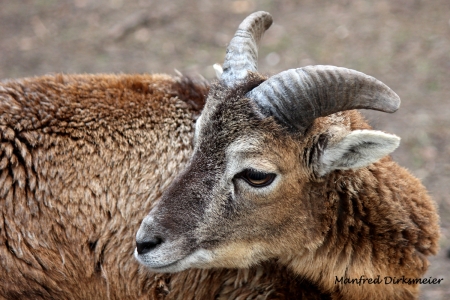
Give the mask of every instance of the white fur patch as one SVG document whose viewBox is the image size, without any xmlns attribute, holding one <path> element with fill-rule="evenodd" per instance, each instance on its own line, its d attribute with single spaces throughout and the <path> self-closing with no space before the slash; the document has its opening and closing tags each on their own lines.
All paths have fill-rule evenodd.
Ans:
<svg viewBox="0 0 450 300">
<path fill-rule="evenodd" d="M 320 160 L 319 175 L 322 176 L 334 170 L 358 169 L 369 165 L 375 162 L 394 151 L 399 145 L 401 139 L 397 136 L 379 131 L 369 130 L 356 130 L 353 131 L 336 144 L 330 145 L 325 148 Z"/>
<path fill-rule="evenodd" d="M 223 73 L 223 69 L 221 65 L 216 63 L 216 64 L 213 65 L 213 69 L 214 68 L 217 79 L 221 79 L 222 73 Z"/>
<path fill-rule="evenodd" d="M 194 146 L 197 143 L 199 134 L 201 127 L 201 123 L 202 115 L 200 115 L 197 119 L 195 124 L 194 139 Z"/>
</svg>

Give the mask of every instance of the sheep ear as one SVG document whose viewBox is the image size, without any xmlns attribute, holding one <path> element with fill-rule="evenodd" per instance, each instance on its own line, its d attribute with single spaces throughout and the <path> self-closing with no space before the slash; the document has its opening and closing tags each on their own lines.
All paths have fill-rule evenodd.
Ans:
<svg viewBox="0 0 450 300">
<path fill-rule="evenodd" d="M 319 159 L 319 167 L 318 174 L 322 176 L 335 170 L 358 169 L 369 165 L 375 162 L 394 151 L 399 146 L 400 138 L 394 135 L 385 133 L 380 131 L 368 130 L 355 130 L 345 136 L 342 140 L 332 145 L 327 144 Z"/>
</svg>

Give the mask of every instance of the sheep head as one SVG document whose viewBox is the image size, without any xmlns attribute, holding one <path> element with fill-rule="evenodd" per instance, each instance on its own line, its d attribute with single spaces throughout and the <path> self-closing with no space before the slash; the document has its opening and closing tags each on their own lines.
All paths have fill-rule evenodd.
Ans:
<svg viewBox="0 0 450 300">
<path fill-rule="evenodd" d="M 207 268 L 216 267 L 247 267 L 266 259 L 287 257 L 313 251 L 323 244 L 327 230 L 327 208 L 320 195 L 315 195 L 326 178 L 337 172 L 364 168 L 392 152 L 399 145 L 399 137 L 372 130 L 353 109 L 365 108 L 394 113 L 400 103 L 398 96 L 384 84 L 372 77 L 353 70 L 329 66 L 312 66 L 285 71 L 267 79 L 257 73 L 257 43 L 266 29 L 272 24 L 272 17 L 266 12 L 257 12 L 245 18 L 228 47 L 221 79 L 212 86 L 204 109 L 196 124 L 194 152 L 187 167 L 166 190 L 158 203 L 144 220 L 137 234 L 136 258 L 143 264 L 158 272 L 174 272 L 193 267 Z"/>
</svg>

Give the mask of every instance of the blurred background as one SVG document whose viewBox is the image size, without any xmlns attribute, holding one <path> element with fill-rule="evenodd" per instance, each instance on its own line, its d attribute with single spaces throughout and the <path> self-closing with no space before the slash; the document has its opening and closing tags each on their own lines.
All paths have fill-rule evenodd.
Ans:
<svg viewBox="0 0 450 300">
<path fill-rule="evenodd" d="M 233 1 L 175 0 L 158 1 L 150 0 L 0 0 L 0 79 L 36 76 L 51 73 L 163 73 L 174 74 L 174 69 L 190 74 L 200 74 L 209 79 L 214 78 L 213 63 L 222 63 L 227 45 L 239 24 L 247 14 L 257 10 L 266 10 L 272 14 L 275 22 L 265 35 L 260 46 L 259 68 L 262 73 L 274 74 L 287 69 L 313 64 L 328 64 L 355 69 L 378 78 L 392 88 L 403 100 L 399 111 L 392 115 L 374 112 L 364 112 L 375 128 L 399 135 L 402 139 L 401 147 L 393 153 L 393 158 L 422 180 L 437 203 L 441 218 L 442 235 L 440 253 L 432 259 L 427 275 L 444 279 L 440 285 L 423 285 L 421 299 L 450 299 L 450 54 L 450 0 L 282 0 L 237 0 Z"/>
</svg>

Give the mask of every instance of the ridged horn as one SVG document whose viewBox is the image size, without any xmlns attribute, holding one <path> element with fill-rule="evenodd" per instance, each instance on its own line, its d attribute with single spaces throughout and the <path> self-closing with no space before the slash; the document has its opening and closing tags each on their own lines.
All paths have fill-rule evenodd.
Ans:
<svg viewBox="0 0 450 300">
<path fill-rule="evenodd" d="M 247 77 L 248 71 L 256 72 L 257 70 L 258 46 L 257 45 L 263 34 L 271 25 L 273 21 L 271 16 L 269 13 L 262 11 L 258 11 L 248 16 L 239 26 L 233 38 L 227 48 L 226 55 L 223 65 L 223 71 L 221 79 L 225 85 L 231 87 Z"/>
<path fill-rule="evenodd" d="M 400 107 L 400 97 L 383 83 L 375 78 L 354 70 L 338 67 L 337 66 L 309 66 L 297 69 L 291 69 L 273 76 L 245 95 L 255 101 L 266 115 L 271 115 L 289 127 L 304 132 L 316 118 L 329 115 L 341 111 L 356 109 L 369 109 L 392 113 Z"/>
</svg>

